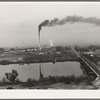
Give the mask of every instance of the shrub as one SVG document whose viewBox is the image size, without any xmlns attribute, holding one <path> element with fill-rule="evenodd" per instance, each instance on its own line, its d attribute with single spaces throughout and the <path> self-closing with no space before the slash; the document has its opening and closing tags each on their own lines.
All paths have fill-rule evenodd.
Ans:
<svg viewBox="0 0 100 100">
<path fill-rule="evenodd" d="M 18 75 L 18 72 L 17 71 L 13 69 L 11 73 L 5 73 L 6 78 L 11 82 L 14 82 Z"/>
</svg>

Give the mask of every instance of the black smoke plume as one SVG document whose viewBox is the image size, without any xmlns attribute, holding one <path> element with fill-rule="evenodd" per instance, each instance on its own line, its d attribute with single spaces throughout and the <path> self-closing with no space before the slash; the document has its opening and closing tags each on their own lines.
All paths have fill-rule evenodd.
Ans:
<svg viewBox="0 0 100 100">
<path fill-rule="evenodd" d="M 39 25 L 39 33 L 40 31 L 41 30 L 43 26 L 49 26 L 47 27 L 58 25 L 63 25 L 67 23 L 71 23 L 72 24 L 78 22 L 89 23 L 97 25 L 100 25 L 100 19 L 95 17 L 91 17 L 85 18 L 81 16 L 68 16 L 60 20 L 57 18 L 54 19 L 50 21 L 48 20 L 46 20 Z"/>
<path fill-rule="evenodd" d="M 58 25 L 63 25 L 68 23 L 72 23 L 71 24 L 78 22 L 87 23 L 98 25 L 96 26 L 100 25 L 100 19 L 95 17 L 91 17 L 85 18 L 81 16 L 68 16 L 60 20 L 57 18 L 54 19 L 50 21 L 48 20 L 46 20 L 39 25 L 38 28 L 39 34 L 38 32 L 39 38 L 39 44 L 40 42 L 40 32 L 42 28 L 43 27 L 47 26 L 50 27 Z"/>
<path fill-rule="evenodd" d="M 67 17 L 60 20 L 57 18 L 54 19 L 50 21 L 48 20 L 46 20 L 39 25 L 38 28 L 40 34 L 40 29 L 41 31 L 42 27 L 48 26 L 49 27 L 59 25 L 63 25 L 67 23 L 71 23 L 72 24 L 77 22 L 88 23 L 95 24 L 96 25 L 100 25 L 100 19 L 95 17 L 91 17 L 85 18 L 81 16 L 67 16 Z"/>
<path fill-rule="evenodd" d="M 40 34 L 40 30 L 42 29 L 42 26 L 46 26 L 49 22 L 49 20 L 45 20 L 45 21 L 41 23 L 38 27 L 39 32 Z"/>
</svg>

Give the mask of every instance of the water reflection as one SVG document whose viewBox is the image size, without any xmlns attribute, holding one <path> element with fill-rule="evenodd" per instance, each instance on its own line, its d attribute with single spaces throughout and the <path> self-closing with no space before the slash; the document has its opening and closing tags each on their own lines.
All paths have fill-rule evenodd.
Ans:
<svg viewBox="0 0 100 100">
<path fill-rule="evenodd" d="M 40 77 L 39 78 L 40 80 L 44 77 L 41 70 L 41 64 L 40 62 L 39 67 Z"/>
<path fill-rule="evenodd" d="M 82 71 L 80 67 L 80 63 L 76 62 L 58 62 L 54 64 L 50 63 L 34 64 L 26 65 L 28 64 L 22 65 L 15 64 L 9 65 L 5 65 L 7 66 L 0 65 L 0 80 L 4 77 L 6 72 L 10 72 L 14 69 L 18 71 L 19 75 L 18 77 L 21 81 L 25 81 L 29 78 L 35 79 L 37 80 L 41 77 L 39 76 L 44 77 L 46 77 L 51 75 L 52 76 L 63 76 L 75 74 L 73 75 L 78 76 L 82 75 Z"/>
</svg>

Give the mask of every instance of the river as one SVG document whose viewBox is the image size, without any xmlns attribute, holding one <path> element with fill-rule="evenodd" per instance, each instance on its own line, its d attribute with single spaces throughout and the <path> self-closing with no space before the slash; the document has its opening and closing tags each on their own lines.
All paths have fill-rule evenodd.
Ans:
<svg viewBox="0 0 100 100">
<path fill-rule="evenodd" d="M 80 67 L 80 63 L 78 62 L 58 62 L 54 64 L 50 63 L 42 63 L 41 65 L 41 69 L 42 73 L 44 76 L 45 77 L 50 76 L 48 75 L 53 76 L 61 76 L 72 75 L 79 76 L 83 74 L 83 73 Z M 41 64 L 33 64 L 27 65 L 29 64 L 20 65 L 16 64 L 12 64 L 10 65 L 0 65 L 0 79 L 1 81 L 4 76 L 5 78 L 5 73 L 11 72 L 13 69 L 17 70 L 19 74 L 18 79 L 19 77 L 19 80 L 24 82 L 27 81 L 28 78 L 30 78 L 38 80 L 39 78 L 39 65 Z"/>
</svg>

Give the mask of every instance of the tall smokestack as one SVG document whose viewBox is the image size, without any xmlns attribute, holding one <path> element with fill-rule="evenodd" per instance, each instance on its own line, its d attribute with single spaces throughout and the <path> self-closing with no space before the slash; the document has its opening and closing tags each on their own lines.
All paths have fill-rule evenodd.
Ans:
<svg viewBox="0 0 100 100">
<path fill-rule="evenodd" d="M 38 40 L 39 49 L 41 49 L 40 38 L 40 31 L 38 31 L 38 38 L 39 42 Z"/>
<path fill-rule="evenodd" d="M 40 50 L 41 49 L 40 38 L 40 32 L 43 26 L 47 26 L 49 22 L 49 20 L 46 20 L 42 22 L 38 27 L 38 33 L 39 45 Z"/>
</svg>

